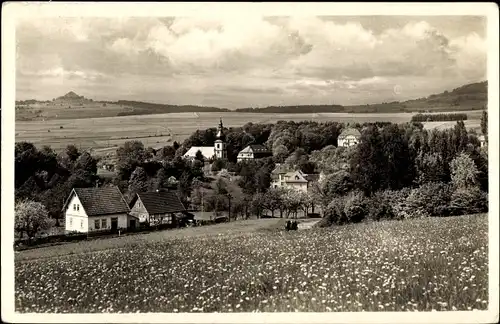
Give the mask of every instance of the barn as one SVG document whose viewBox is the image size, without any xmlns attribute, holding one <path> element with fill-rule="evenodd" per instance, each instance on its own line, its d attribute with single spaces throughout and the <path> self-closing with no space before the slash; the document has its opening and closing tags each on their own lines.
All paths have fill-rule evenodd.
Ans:
<svg viewBox="0 0 500 324">
<path fill-rule="evenodd" d="M 141 225 L 153 226 L 164 225 L 169 225 L 176 226 L 186 211 L 184 206 L 174 191 L 158 191 L 156 192 L 149 192 L 137 193 L 129 204 L 131 210 L 130 214 L 138 218 Z"/>
</svg>

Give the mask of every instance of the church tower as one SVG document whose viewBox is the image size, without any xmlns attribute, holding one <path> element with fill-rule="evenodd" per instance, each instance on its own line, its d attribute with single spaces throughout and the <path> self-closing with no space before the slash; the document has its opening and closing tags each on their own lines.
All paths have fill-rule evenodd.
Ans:
<svg viewBox="0 0 500 324">
<path fill-rule="evenodd" d="M 227 157 L 225 138 L 223 131 L 223 127 L 222 118 L 220 119 L 220 123 L 218 126 L 217 134 L 216 136 L 217 138 L 214 144 L 214 147 L 215 157 L 219 159 L 226 159 Z"/>
</svg>

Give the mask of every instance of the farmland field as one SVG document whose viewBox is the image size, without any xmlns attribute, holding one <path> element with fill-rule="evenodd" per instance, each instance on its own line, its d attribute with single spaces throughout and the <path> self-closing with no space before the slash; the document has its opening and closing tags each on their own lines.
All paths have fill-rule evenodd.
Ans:
<svg viewBox="0 0 500 324">
<path fill-rule="evenodd" d="M 23 141 L 29 141 L 39 146 L 49 145 L 57 151 L 61 150 L 69 144 L 73 144 L 84 149 L 92 148 L 96 156 L 115 151 L 117 147 L 127 141 L 134 139 L 143 142 L 145 146 L 159 148 L 170 144 L 174 141 L 183 141 L 198 129 L 204 129 L 217 126 L 221 116 L 226 127 L 237 127 L 242 126 L 248 122 L 261 123 L 274 123 L 280 120 L 291 120 L 295 121 L 308 120 L 321 122 L 332 121 L 351 123 L 356 122 L 368 122 L 385 121 L 399 123 L 410 121 L 413 114 L 409 113 L 386 113 L 364 114 L 334 113 L 304 114 L 226 113 L 180 113 L 149 115 L 71 119 L 57 119 L 42 121 L 16 121 L 16 142 Z M 470 118 L 465 124 L 469 127 L 478 127 L 481 111 L 466 112 Z M 451 127 L 455 122 L 432 122 L 429 127 Z"/>
<path fill-rule="evenodd" d="M 15 305 L 18 312 L 166 312 L 337 311 L 415 311 L 488 309 L 488 223 L 487 214 L 457 217 L 367 223 L 324 229 L 315 228 L 290 232 L 279 230 L 275 220 L 250 220 L 198 228 L 192 228 L 125 237 L 109 240 L 99 240 L 21 252 L 16 255 L 15 268 Z"/>
</svg>

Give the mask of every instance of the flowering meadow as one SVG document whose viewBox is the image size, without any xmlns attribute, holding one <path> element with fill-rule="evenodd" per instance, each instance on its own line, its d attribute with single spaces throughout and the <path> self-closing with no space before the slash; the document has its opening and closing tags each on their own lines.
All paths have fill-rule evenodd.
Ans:
<svg viewBox="0 0 500 324">
<path fill-rule="evenodd" d="M 485 310 L 488 305 L 488 244 L 487 215 L 470 216 L 356 224 L 324 229 L 317 228 L 288 232 L 282 230 L 254 231 L 246 233 L 225 233 L 200 237 L 170 238 L 163 241 L 139 241 L 136 245 L 82 254 L 74 254 L 41 259 L 19 260 L 15 262 L 15 311 L 26 312 L 96 313 L 101 312 L 212 312 L 379 311 Z"/>
</svg>

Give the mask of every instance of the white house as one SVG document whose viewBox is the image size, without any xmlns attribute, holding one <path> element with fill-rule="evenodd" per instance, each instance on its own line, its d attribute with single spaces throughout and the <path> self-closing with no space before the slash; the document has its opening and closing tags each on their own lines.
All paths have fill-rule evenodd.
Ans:
<svg viewBox="0 0 500 324">
<path fill-rule="evenodd" d="M 223 126 L 222 119 L 220 119 L 220 124 L 218 125 L 217 138 L 213 146 L 194 146 L 189 149 L 182 157 L 189 159 L 194 159 L 199 150 L 203 156 L 207 160 L 214 158 L 227 158 L 227 152 L 225 140 L 225 136 L 223 130 Z"/>
<path fill-rule="evenodd" d="M 123 196 L 118 188 L 114 187 L 90 188 L 73 188 L 64 205 L 63 209 L 65 216 L 66 231 L 89 232 L 93 232 L 103 230 L 114 230 L 132 228 L 138 227 L 138 218 L 128 214 L 130 210 Z"/>
<path fill-rule="evenodd" d="M 361 133 L 357 129 L 353 128 L 346 128 L 338 137 L 338 147 L 346 147 L 355 145 L 359 143 L 361 137 Z"/>
<path fill-rule="evenodd" d="M 249 145 L 241 151 L 239 153 L 237 157 L 237 161 L 240 162 L 246 160 L 250 160 L 262 158 L 272 156 L 272 152 L 262 145 Z"/>
<path fill-rule="evenodd" d="M 318 177 L 317 175 L 310 175 L 306 174 L 299 170 L 294 171 L 290 171 L 286 169 L 283 165 L 277 164 L 271 175 L 272 180 L 271 184 L 271 188 L 288 188 L 302 191 L 307 192 L 311 185 L 312 181 L 316 181 Z"/>
</svg>

